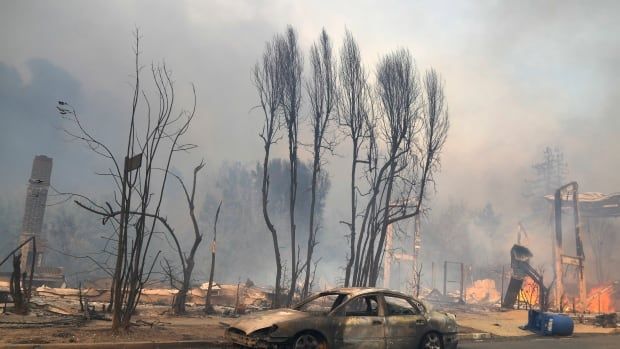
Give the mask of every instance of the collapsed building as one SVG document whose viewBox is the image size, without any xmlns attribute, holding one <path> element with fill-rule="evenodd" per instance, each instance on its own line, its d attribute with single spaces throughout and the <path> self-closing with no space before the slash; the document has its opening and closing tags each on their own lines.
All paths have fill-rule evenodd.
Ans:
<svg viewBox="0 0 620 349">
<path fill-rule="evenodd" d="M 502 303 L 503 308 L 512 308 L 517 301 L 524 300 L 531 305 L 537 305 L 543 310 L 550 308 L 560 312 L 570 311 L 584 313 L 603 313 L 615 311 L 614 303 L 619 304 L 618 281 L 606 280 L 599 280 L 597 285 L 588 289 L 586 273 L 587 260 L 584 245 L 584 226 L 589 227 L 589 220 L 595 218 L 609 218 L 620 217 L 620 194 L 579 193 L 577 182 L 572 182 L 558 188 L 553 195 L 548 195 L 544 198 L 551 204 L 553 215 L 553 227 L 551 234 L 552 277 L 547 288 L 543 282 L 542 275 L 528 264 L 532 254 L 526 247 L 520 245 L 520 236 L 524 229 L 520 226 L 518 242 L 511 251 L 512 275 Z M 567 239 L 563 230 L 563 224 L 567 218 L 571 220 L 574 239 Z M 529 290 L 529 295 L 524 294 Z M 588 260 L 592 264 L 592 258 Z"/>
<path fill-rule="evenodd" d="M 590 305 L 592 298 L 598 296 L 587 290 L 586 265 L 586 257 L 583 243 L 582 220 L 588 221 L 593 218 L 609 218 L 620 217 L 620 193 L 607 195 L 589 192 L 579 193 L 577 182 L 571 182 L 557 189 L 554 195 L 548 195 L 544 197 L 553 205 L 554 219 L 554 229 L 552 237 L 553 277 L 553 308 L 562 310 L 572 303 L 572 308 L 581 311 L 593 310 Z M 575 240 L 575 255 L 565 254 L 563 239 L 564 241 L 562 217 L 565 210 L 572 211 Z M 566 275 L 569 268 L 576 271 L 577 294 L 571 291 L 567 284 Z M 610 285 L 601 285 L 604 290 L 615 289 Z M 601 292 L 595 289 L 597 293 L 600 299 Z"/>
</svg>

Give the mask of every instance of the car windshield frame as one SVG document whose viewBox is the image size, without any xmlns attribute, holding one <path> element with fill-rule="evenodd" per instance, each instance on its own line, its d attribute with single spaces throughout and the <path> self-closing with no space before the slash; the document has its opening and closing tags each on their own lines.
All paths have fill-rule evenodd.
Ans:
<svg viewBox="0 0 620 349">
<path fill-rule="evenodd" d="M 380 293 L 371 292 L 373 293 L 367 293 L 350 295 L 346 298 L 339 304 L 333 308 L 330 314 L 340 316 L 351 316 L 344 313 L 346 307 L 350 304 L 357 299 L 371 297 L 375 297 L 375 301 L 377 304 L 377 315 L 366 315 L 369 316 L 383 316 L 384 308 L 382 304 L 384 295 Z"/>
<path fill-rule="evenodd" d="M 292 309 L 308 313 L 312 313 L 326 315 L 330 313 L 335 309 L 339 308 L 342 304 L 346 303 L 349 298 L 350 298 L 350 294 L 343 292 L 339 292 L 333 291 L 335 292 L 324 292 L 318 293 L 303 300 L 295 305 Z M 330 310 L 322 312 L 303 310 L 301 308 L 309 303 L 314 301 L 319 298 L 327 296 L 337 296 L 332 305 Z"/>
</svg>

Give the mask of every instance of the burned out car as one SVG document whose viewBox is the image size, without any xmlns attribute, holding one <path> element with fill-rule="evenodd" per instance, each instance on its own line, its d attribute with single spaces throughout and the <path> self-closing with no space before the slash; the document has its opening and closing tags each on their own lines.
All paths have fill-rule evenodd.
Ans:
<svg viewBox="0 0 620 349">
<path fill-rule="evenodd" d="M 402 293 L 385 289 L 371 288 L 340 288 L 315 294 L 290 309 L 279 309 L 257 313 L 245 316 L 230 326 L 226 332 L 227 338 L 234 343 L 245 347 L 258 348 L 291 348 L 295 349 L 308 348 L 380 348 L 391 349 L 410 348 L 449 349 L 456 348 L 458 343 L 456 317 L 452 314 L 432 311 L 423 303 Z"/>
</svg>

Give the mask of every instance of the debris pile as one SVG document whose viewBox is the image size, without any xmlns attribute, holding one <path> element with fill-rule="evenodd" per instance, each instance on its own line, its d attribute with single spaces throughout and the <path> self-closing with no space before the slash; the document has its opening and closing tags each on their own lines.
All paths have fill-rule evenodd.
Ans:
<svg viewBox="0 0 620 349">
<path fill-rule="evenodd" d="M 82 288 L 55 288 L 42 286 L 34 289 L 32 302 L 33 306 L 40 310 L 44 310 L 52 314 L 61 315 L 75 315 L 88 310 L 83 308 L 103 310 L 110 300 L 110 289 Z M 219 313 L 242 313 L 267 309 L 271 305 L 273 294 L 271 290 L 251 285 L 236 285 L 213 284 L 211 304 L 215 306 Z M 179 290 L 160 288 L 143 289 L 140 300 L 141 304 L 163 306 L 170 306 Z M 187 306 L 204 306 L 208 285 L 204 284 L 200 286 L 189 290 L 187 297 Z M 2 303 L 12 302 L 8 296 L 8 283 L 0 280 L 0 292 Z"/>
<path fill-rule="evenodd" d="M 616 313 L 607 313 L 609 314 L 605 314 L 597 315 L 595 318 L 595 325 L 600 326 L 604 328 L 617 328 L 618 326 L 618 314 Z"/>
</svg>

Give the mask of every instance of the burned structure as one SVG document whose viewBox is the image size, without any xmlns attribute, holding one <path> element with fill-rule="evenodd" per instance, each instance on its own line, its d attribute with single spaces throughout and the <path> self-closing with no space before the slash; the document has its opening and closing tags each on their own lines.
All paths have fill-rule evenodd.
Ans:
<svg viewBox="0 0 620 349">
<path fill-rule="evenodd" d="M 30 179 L 29 178 L 25 204 L 25 208 L 20 236 L 20 244 L 35 236 L 37 243 L 37 248 L 36 255 L 33 255 L 32 245 L 28 244 L 24 245 L 21 250 L 22 258 L 22 270 L 25 270 L 33 258 L 35 259 L 35 266 L 40 267 L 43 263 L 45 240 L 42 234 L 43 223 L 47 199 L 48 192 L 50 184 L 52 165 L 52 159 L 43 155 L 37 155 L 33 161 Z"/>
<path fill-rule="evenodd" d="M 25 208 L 19 242 L 21 244 L 34 237 L 36 240 L 36 252 L 33 248 L 33 244 L 28 243 L 23 245 L 21 249 L 21 270 L 29 270 L 28 266 L 34 261 L 35 269 L 33 282 L 37 285 L 41 285 L 45 284 L 49 286 L 58 287 L 64 284 L 64 276 L 62 268 L 45 266 L 45 258 L 47 241 L 42 231 L 48 193 L 50 185 L 52 166 L 53 162 L 51 158 L 44 155 L 36 155 L 33 162 L 30 179 L 29 178 L 25 204 Z"/>
<path fill-rule="evenodd" d="M 565 266 L 574 266 L 577 270 L 578 276 L 579 300 L 581 309 L 585 309 L 585 303 L 587 296 L 587 292 L 585 272 L 585 256 L 581 234 L 581 221 L 578 188 L 578 184 L 574 181 L 557 189 L 554 195 L 554 207 L 555 229 L 553 248 L 554 280 L 554 300 L 556 309 L 562 309 L 563 305 L 562 298 L 565 296 L 563 270 Z M 572 195 L 574 227 L 576 250 L 576 256 L 565 255 L 563 252 L 562 241 L 562 195 Z"/>
<path fill-rule="evenodd" d="M 502 306 L 504 308 L 512 308 L 516 302 L 526 277 L 530 277 L 538 287 L 538 302 L 542 311 L 547 311 L 547 298 L 548 290 L 544 285 L 543 279 L 542 275 L 535 270 L 530 264 L 530 260 L 533 256 L 530 250 L 524 246 L 516 244 L 511 248 L 511 262 L 512 274 L 504 299 L 503 297 Z"/>
<path fill-rule="evenodd" d="M 578 182 L 571 182 L 557 189 L 554 195 L 549 195 L 545 197 L 553 206 L 555 228 L 553 233 L 552 244 L 553 267 L 554 273 L 554 307 L 561 310 L 568 301 L 565 283 L 566 268 L 573 267 L 577 272 L 578 296 L 578 308 L 583 311 L 588 307 L 589 300 L 586 282 L 585 265 L 586 257 L 584 251 L 582 235 L 582 219 L 620 217 L 620 194 L 604 195 L 600 193 L 578 193 Z M 562 215 L 565 208 L 573 211 L 574 230 L 575 238 L 576 256 L 564 254 L 563 241 Z"/>
</svg>

